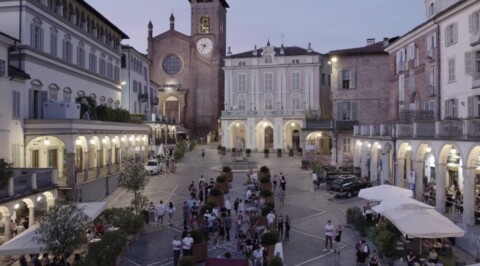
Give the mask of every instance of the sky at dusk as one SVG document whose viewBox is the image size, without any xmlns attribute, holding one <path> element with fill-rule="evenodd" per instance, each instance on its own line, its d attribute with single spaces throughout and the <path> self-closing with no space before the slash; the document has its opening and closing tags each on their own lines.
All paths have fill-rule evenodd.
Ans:
<svg viewBox="0 0 480 266">
<path fill-rule="evenodd" d="M 386 37 L 401 36 L 425 20 L 424 0 L 227 0 L 230 7 L 227 12 L 227 46 L 231 46 L 232 53 L 236 54 L 253 49 L 254 45 L 261 47 L 266 45 L 268 38 L 273 46 L 279 46 L 283 43 L 287 46 L 299 46 L 307 49 L 309 41 L 314 50 L 321 53 L 325 53 L 332 50 L 365 46 L 367 38 L 374 38 L 378 41 Z M 147 45 L 147 25 L 150 19 L 154 25 L 153 32 L 155 36 L 169 29 L 169 18 L 172 11 L 175 17 L 175 29 L 190 36 L 190 5 L 188 0 L 85 0 L 128 35 L 130 39 L 122 42 L 132 46 L 142 53 L 146 53 Z"/>
</svg>

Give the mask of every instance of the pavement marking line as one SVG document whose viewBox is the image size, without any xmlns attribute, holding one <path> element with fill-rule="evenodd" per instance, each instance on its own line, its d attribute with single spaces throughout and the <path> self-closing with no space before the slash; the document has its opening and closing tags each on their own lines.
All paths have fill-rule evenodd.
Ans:
<svg viewBox="0 0 480 266">
<path fill-rule="evenodd" d="M 315 210 L 322 212 L 326 212 L 325 210 L 319 209 L 313 207 L 297 204 L 289 201 L 285 201 L 285 203 L 286 203 L 296 206 L 309 208 Z"/>
<path fill-rule="evenodd" d="M 321 211 L 323 212 L 318 213 L 308 216 L 295 220 L 292 220 L 292 222 L 297 222 L 301 221 L 306 220 L 313 217 L 326 213 L 326 211 Z"/>
<path fill-rule="evenodd" d="M 114 198 L 114 200 L 110 201 L 111 202 L 107 205 L 110 207 L 112 203 L 117 201 L 120 197 L 121 196 L 128 190 L 124 189 L 121 193 Z"/>
<path fill-rule="evenodd" d="M 172 190 L 167 199 L 165 202 L 169 202 L 170 200 L 170 199 L 178 187 L 178 186 L 177 184 L 173 190 Z"/>
<path fill-rule="evenodd" d="M 122 258 L 129 262 L 137 266 L 143 266 L 126 257 Z"/>
</svg>

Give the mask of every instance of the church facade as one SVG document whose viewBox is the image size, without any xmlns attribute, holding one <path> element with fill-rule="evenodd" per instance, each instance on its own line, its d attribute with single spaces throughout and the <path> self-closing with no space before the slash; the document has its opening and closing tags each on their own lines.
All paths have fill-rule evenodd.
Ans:
<svg viewBox="0 0 480 266">
<path fill-rule="evenodd" d="M 198 136 L 203 136 L 209 133 L 218 131 L 218 122 L 223 105 L 224 99 L 223 93 L 224 77 L 222 69 L 226 46 L 226 15 L 229 4 L 224 0 L 189 0 L 191 7 L 191 36 L 186 35 L 175 30 L 175 18 L 172 13 L 170 20 L 170 30 L 153 37 L 153 23 L 148 24 L 148 57 L 151 62 L 151 79 L 160 86 L 158 95 L 159 101 L 159 113 L 164 116 L 175 117 L 177 122 L 190 130 L 191 135 Z"/>
</svg>

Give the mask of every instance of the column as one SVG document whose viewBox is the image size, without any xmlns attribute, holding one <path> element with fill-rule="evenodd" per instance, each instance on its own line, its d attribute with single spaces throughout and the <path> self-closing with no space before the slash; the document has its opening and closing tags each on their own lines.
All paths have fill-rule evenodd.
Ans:
<svg viewBox="0 0 480 266">
<path fill-rule="evenodd" d="M 331 156 L 331 160 L 330 164 L 334 166 L 337 166 L 337 141 L 335 137 L 333 137 L 332 140 L 332 145 Z"/>
<path fill-rule="evenodd" d="M 474 225 L 475 223 L 475 214 L 474 210 L 475 208 L 475 204 L 476 192 L 475 194 L 476 177 L 475 168 L 463 166 L 461 169 L 462 170 L 463 180 L 463 224 Z"/>
<path fill-rule="evenodd" d="M 112 147 L 109 148 L 111 149 L 107 149 L 107 173 L 109 176 L 112 172 L 111 173 L 112 157 Z"/>
<path fill-rule="evenodd" d="M 380 181 L 382 185 L 383 183 L 384 185 L 385 181 L 390 179 L 389 172 L 390 165 L 389 161 L 390 153 L 386 153 L 381 155 L 381 162 L 380 177 Z"/>
<path fill-rule="evenodd" d="M 83 160 L 84 162 L 84 181 L 86 182 L 88 180 L 88 176 L 89 160 L 89 152 L 84 152 Z"/>
<path fill-rule="evenodd" d="M 396 166 L 394 170 L 395 172 L 396 170 L 396 175 L 395 186 L 402 187 L 404 186 L 404 175 L 405 173 L 404 168 L 405 162 L 405 158 L 399 158 L 398 157 Z"/>
<path fill-rule="evenodd" d="M 256 142 L 256 131 L 255 118 L 253 117 L 248 117 L 246 123 L 247 127 L 246 144 L 246 148 L 248 148 L 254 151 L 257 149 Z"/>
<path fill-rule="evenodd" d="M 444 213 L 445 212 L 446 196 L 446 165 L 447 164 L 443 163 L 442 164 L 438 163 L 436 166 L 436 181 L 435 179 L 436 185 L 436 208 L 438 212 Z"/>
<path fill-rule="evenodd" d="M 370 155 L 368 152 L 368 146 L 366 142 L 362 145 L 361 152 L 361 158 L 360 162 L 361 172 L 361 176 L 363 177 L 367 175 L 368 175 L 368 165 L 370 157 Z"/>
<path fill-rule="evenodd" d="M 67 153 L 65 158 L 66 162 L 67 180 L 66 179 L 67 185 L 68 186 L 74 188 L 75 184 L 77 183 L 75 179 L 76 179 L 76 173 L 75 175 L 76 170 L 75 161 L 75 153 Z"/>
<path fill-rule="evenodd" d="M 29 214 L 29 228 L 33 226 L 35 221 L 34 206 L 32 205 L 33 206 L 28 206 Z"/>
<path fill-rule="evenodd" d="M 283 119 L 280 117 L 275 117 L 274 120 L 274 149 L 276 153 L 276 149 L 284 149 L 284 145 L 283 147 L 284 141 L 284 132 Z"/>
<path fill-rule="evenodd" d="M 10 177 L 8 181 L 9 181 L 8 184 L 8 195 L 12 197 L 15 195 L 14 190 L 14 178 L 12 177 Z"/>
<path fill-rule="evenodd" d="M 96 164 L 96 178 L 98 179 L 100 176 L 100 169 L 102 162 L 100 160 L 101 156 L 99 155 L 100 151 L 102 153 L 104 152 L 103 148 L 104 150 L 103 144 L 101 150 L 97 151 L 96 149 L 93 150 L 94 152 Z"/>
<path fill-rule="evenodd" d="M 412 170 L 415 171 L 415 187 L 414 196 L 417 200 L 422 201 L 423 186 L 424 166 L 425 165 L 424 161 L 414 161 L 413 164 Z"/>
<path fill-rule="evenodd" d="M 36 190 L 37 188 L 37 174 L 35 173 L 34 172 L 31 176 L 31 186 L 32 190 Z"/>
</svg>

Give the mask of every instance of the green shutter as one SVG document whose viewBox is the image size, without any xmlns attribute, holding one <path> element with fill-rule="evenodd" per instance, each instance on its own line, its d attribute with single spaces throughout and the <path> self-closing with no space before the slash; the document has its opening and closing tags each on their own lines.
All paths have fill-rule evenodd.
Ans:
<svg viewBox="0 0 480 266">
<path fill-rule="evenodd" d="M 350 70 L 350 84 L 349 88 L 351 89 L 355 89 L 356 85 L 356 73 L 355 69 L 351 69 L 353 70 Z"/>
</svg>

